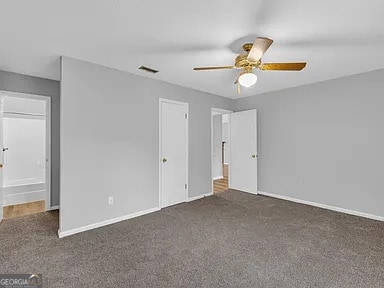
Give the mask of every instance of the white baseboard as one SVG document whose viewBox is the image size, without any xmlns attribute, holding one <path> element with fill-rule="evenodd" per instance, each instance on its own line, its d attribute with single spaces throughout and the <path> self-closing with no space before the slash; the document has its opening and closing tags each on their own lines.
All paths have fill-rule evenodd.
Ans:
<svg viewBox="0 0 384 288">
<path fill-rule="evenodd" d="M 58 205 L 54 205 L 56 206 L 51 206 L 49 210 L 46 211 L 48 211 L 59 210 L 60 208 L 60 206 Z"/>
<path fill-rule="evenodd" d="M 79 233 L 93 229 L 116 223 L 122 221 L 130 219 L 147 214 L 155 212 L 161 210 L 159 209 L 161 208 L 158 207 L 154 208 L 138 212 L 123 216 L 111 219 L 96 223 L 84 226 L 66 231 L 58 231 L 59 238 L 61 238 L 65 237 Z"/>
<path fill-rule="evenodd" d="M 242 190 L 235 188 L 231 187 L 231 185 L 229 185 L 229 189 L 235 190 L 240 192 L 247 193 L 254 195 L 259 195 L 257 194 L 261 192 L 260 191 L 254 192 L 250 191 Z"/>
<path fill-rule="evenodd" d="M 314 202 L 303 200 L 285 196 L 275 194 L 261 191 L 257 192 L 261 195 L 280 199 L 298 203 L 312 206 L 316 207 L 330 210 L 343 213 L 362 217 L 380 221 L 384 221 L 384 217 L 357 211 L 347 209 Z"/>
<path fill-rule="evenodd" d="M 212 196 L 213 194 L 213 192 L 208 193 L 197 196 L 188 198 L 187 202 L 191 202 L 202 198 Z"/>
<path fill-rule="evenodd" d="M 223 176 L 219 176 L 217 177 L 213 177 L 213 180 L 225 179 L 224 178 Z"/>
<path fill-rule="evenodd" d="M 239 190 L 239 191 L 251 194 L 256 195 L 260 194 L 259 193 L 259 190 L 258 192 L 254 192 L 250 191 Z"/>
<path fill-rule="evenodd" d="M 3 196 L 3 206 L 7 206 L 20 204 L 33 202 L 38 201 L 45 200 L 46 196 L 46 192 L 45 190 L 42 190 L 38 191 L 30 191 L 21 193 L 9 194 Z"/>
</svg>

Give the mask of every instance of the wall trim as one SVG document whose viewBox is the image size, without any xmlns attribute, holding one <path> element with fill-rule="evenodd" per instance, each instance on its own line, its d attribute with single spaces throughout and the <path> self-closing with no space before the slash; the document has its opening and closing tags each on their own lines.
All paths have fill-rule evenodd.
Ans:
<svg viewBox="0 0 384 288">
<path fill-rule="evenodd" d="M 46 190 L 38 190 L 36 191 L 28 191 L 20 193 L 8 194 L 3 196 L 3 206 L 7 206 L 14 205 L 22 204 L 32 202 L 44 200 L 46 201 Z"/>
<path fill-rule="evenodd" d="M 60 206 L 58 205 L 54 205 L 56 206 L 51 206 L 49 210 L 46 211 L 48 211 L 59 210 L 60 208 Z"/>
<path fill-rule="evenodd" d="M 224 179 L 224 177 L 223 176 L 219 176 L 217 177 L 213 177 L 213 180 L 217 180 Z"/>
<path fill-rule="evenodd" d="M 58 230 L 58 234 L 59 238 L 67 237 L 68 236 L 83 232 L 97 228 L 112 224 L 126 220 L 141 216 L 147 214 L 155 212 L 160 210 L 160 208 L 159 207 L 155 207 L 150 209 L 134 213 L 119 217 L 107 220 L 92 224 L 73 229 L 66 231 L 62 231 Z"/>
<path fill-rule="evenodd" d="M 261 192 L 259 191 L 255 192 L 242 190 L 238 190 L 234 188 L 229 187 L 229 189 L 232 189 L 242 192 L 254 195 L 257 195 Z M 267 196 L 266 194 L 265 196 Z"/>
<path fill-rule="evenodd" d="M 334 211 L 342 213 L 366 218 L 380 221 L 384 221 L 384 217 L 370 214 L 353 210 L 338 207 L 309 201 L 280 195 L 261 191 L 258 191 L 259 194 L 265 196 L 276 198 L 293 202 L 307 205 L 325 209 Z"/>
<path fill-rule="evenodd" d="M 190 202 L 200 199 L 214 195 L 213 194 L 213 192 L 209 192 L 211 193 L 208 193 L 192 197 L 188 198 L 187 202 Z"/>
</svg>

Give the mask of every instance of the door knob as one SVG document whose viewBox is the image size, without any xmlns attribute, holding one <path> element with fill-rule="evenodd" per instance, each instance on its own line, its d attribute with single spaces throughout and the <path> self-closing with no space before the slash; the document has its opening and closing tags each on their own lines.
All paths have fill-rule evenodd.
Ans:
<svg viewBox="0 0 384 288">
<path fill-rule="evenodd" d="M 3 152 L 8 151 L 6 150 L 10 150 L 6 147 L 4 147 L 3 150 Z"/>
<path fill-rule="evenodd" d="M 254 154 L 253 153 L 252 158 L 256 158 L 257 156 L 258 155 Z"/>
<path fill-rule="evenodd" d="M 162 160 L 163 163 L 167 162 L 167 160 L 168 159 L 164 158 Z"/>
</svg>

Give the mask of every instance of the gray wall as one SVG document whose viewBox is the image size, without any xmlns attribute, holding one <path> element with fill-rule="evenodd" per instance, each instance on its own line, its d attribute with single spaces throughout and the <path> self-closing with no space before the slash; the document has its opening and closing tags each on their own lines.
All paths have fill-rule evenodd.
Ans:
<svg viewBox="0 0 384 288">
<path fill-rule="evenodd" d="M 384 216 L 382 205 L 384 199 L 381 169 L 384 158 L 384 136 L 382 126 L 384 115 L 381 111 L 384 101 L 384 70 L 377 71 L 236 100 L 230 100 L 68 58 L 64 58 L 63 90 L 66 96 L 63 134 L 66 138 L 63 153 L 67 160 L 62 164 L 66 171 L 63 175 L 67 204 L 61 213 L 66 220 L 61 227 L 62 231 L 147 209 L 157 207 L 158 175 L 158 97 L 188 102 L 190 110 L 190 197 L 210 192 L 210 107 L 238 110 L 258 109 L 259 141 L 259 190 L 263 191 L 377 215 Z M 0 71 L 0 90 L 51 96 L 52 103 L 52 205 L 59 204 L 60 128 L 60 82 Z M 114 210 L 106 206 L 107 198 L 112 193 L 115 197 Z M 89 208 L 89 199 L 93 199 L 91 208 Z M 114 157 L 107 157 L 112 150 Z"/>
<path fill-rule="evenodd" d="M 384 112 L 384 70 L 372 72 L 314 84 L 245 98 L 236 101 L 236 110 L 258 109 L 259 190 L 272 193 L 339 207 L 384 217 L 384 184 L 383 180 L 384 146 Z"/>
<path fill-rule="evenodd" d="M 212 107 L 227 109 L 231 107 L 231 100 L 184 88 L 74 59 L 62 57 L 61 102 L 61 202 L 60 225 L 61 232 L 121 216 L 157 207 L 159 199 L 158 191 L 159 139 L 159 98 L 172 99 L 189 103 L 189 198 L 211 192 L 211 140 L 210 135 Z M 107 205 L 109 195 L 114 195 L 114 206 Z"/>
<path fill-rule="evenodd" d="M 47 96 L 51 96 L 52 129 L 51 134 L 52 140 L 51 138 L 52 147 L 51 151 L 52 157 L 52 164 L 51 171 L 52 175 L 51 192 L 51 205 L 54 206 L 59 205 L 59 180 L 60 171 L 59 173 L 60 161 L 60 87 L 60 82 L 51 80 L 28 76 L 4 71 L 0 71 L 0 90 L 31 94 Z"/>
</svg>

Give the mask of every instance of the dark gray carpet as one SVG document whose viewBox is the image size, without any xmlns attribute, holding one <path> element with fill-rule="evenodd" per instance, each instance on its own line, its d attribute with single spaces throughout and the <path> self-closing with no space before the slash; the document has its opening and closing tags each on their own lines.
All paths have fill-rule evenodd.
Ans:
<svg viewBox="0 0 384 288">
<path fill-rule="evenodd" d="M 384 223 L 266 197 L 256 196 L 235 191 L 230 192 L 167 208 L 158 212 L 62 239 L 57 239 L 58 213 L 46 213 L 7 220 L 0 226 L 0 273 L 42 273 L 47 287 L 255 287 L 371 287 L 384 288 Z"/>
</svg>

